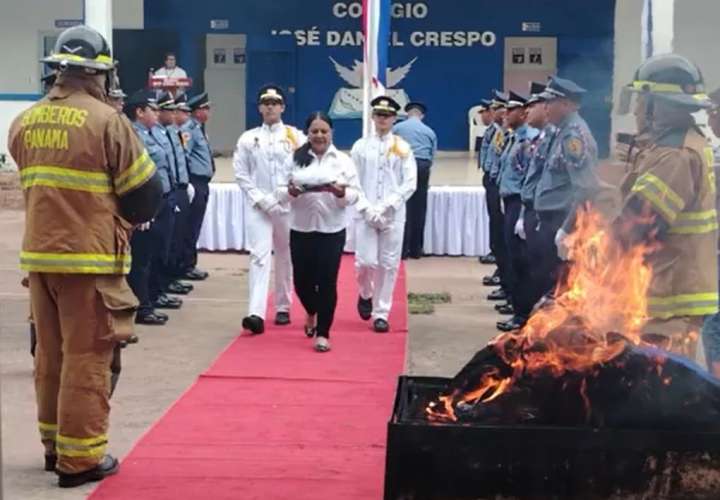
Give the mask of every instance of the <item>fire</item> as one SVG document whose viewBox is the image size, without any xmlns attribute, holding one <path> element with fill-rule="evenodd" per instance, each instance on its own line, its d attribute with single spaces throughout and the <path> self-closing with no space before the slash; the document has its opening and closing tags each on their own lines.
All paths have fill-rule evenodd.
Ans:
<svg viewBox="0 0 720 500">
<path fill-rule="evenodd" d="M 435 421 L 457 420 L 453 408 L 460 403 L 476 404 L 489 402 L 507 392 L 519 378 L 544 373 L 559 377 L 567 372 L 590 373 L 597 365 L 608 362 L 623 351 L 627 341 L 639 345 L 641 330 L 647 320 L 647 291 L 651 278 L 651 271 L 644 258 L 652 249 L 651 245 L 639 244 L 625 250 L 612 236 L 611 229 L 598 212 L 586 207 L 578 212 L 575 231 L 567 239 L 570 259 L 565 275 L 556 288 L 553 300 L 536 308 L 524 328 L 517 333 L 501 334 L 490 343 L 513 371 L 511 378 L 492 370 L 482 377 L 476 388 L 465 392 L 441 396 L 437 404 L 431 404 L 426 410 L 429 419 Z M 590 403 L 582 393 L 588 412 Z"/>
</svg>

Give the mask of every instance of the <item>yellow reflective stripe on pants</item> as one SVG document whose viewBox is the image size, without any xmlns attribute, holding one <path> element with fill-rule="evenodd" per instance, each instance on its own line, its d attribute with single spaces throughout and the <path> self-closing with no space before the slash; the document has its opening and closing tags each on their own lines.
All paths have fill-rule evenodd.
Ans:
<svg viewBox="0 0 720 500">
<path fill-rule="evenodd" d="M 717 313 L 719 296 L 718 292 L 709 292 L 707 293 L 685 294 L 663 297 L 650 297 L 648 300 L 648 315 L 654 318 L 665 319 L 672 317 L 683 316 L 702 316 Z"/>
<path fill-rule="evenodd" d="M 41 437 L 41 440 L 46 440 L 55 441 L 57 436 L 58 426 L 57 424 L 52 424 L 41 422 L 39 422 L 38 425 Z"/>
<path fill-rule="evenodd" d="M 21 169 L 20 173 L 22 188 L 27 189 L 36 186 L 41 186 L 97 193 L 112 193 L 112 182 L 111 178 L 107 173 L 101 172 L 93 172 L 65 167 L 41 165 L 37 165 Z"/>
<path fill-rule="evenodd" d="M 645 173 L 637 179 L 636 183 L 632 188 L 632 192 L 638 194 L 644 198 L 649 202 L 665 217 L 668 222 L 674 222 L 677 215 L 684 207 L 684 202 L 666 183 L 656 176 L 650 173 Z"/>
<path fill-rule="evenodd" d="M 58 455 L 75 458 L 80 457 L 96 457 L 103 456 L 106 452 L 108 440 L 107 435 L 105 434 L 100 436 L 89 438 L 76 438 L 60 435 L 57 436 L 56 449 Z"/>
<path fill-rule="evenodd" d="M 713 209 L 709 210 L 696 212 L 681 212 L 668 232 L 676 234 L 701 234 L 711 232 L 718 229 L 717 211 Z"/>
<path fill-rule="evenodd" d="M 137 186 L 143 183 L 153 175 L 155 171 L 155 166 L 146 149 L 139 158 L 128 168 L 115 178 L 115 191 L 117 195 L 122 195 L 130 191 Z"/>
<path fill-rule="evenodd" d="M 125 274 L 129 272 L 131 265 L 131 255 L 95 254 L 82 254 L 31 252 L 22 251 L 20 255 L 21 269 L 30 272 L 67 273 L 96 274 Z"/>
</svg>

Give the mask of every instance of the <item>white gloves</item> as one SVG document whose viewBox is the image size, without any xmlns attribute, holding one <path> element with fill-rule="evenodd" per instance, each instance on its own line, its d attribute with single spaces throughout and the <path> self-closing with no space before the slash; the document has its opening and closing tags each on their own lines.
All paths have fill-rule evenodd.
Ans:
<svg viewBox="0 0 720 500">
<path fill-rule="evenodd" d="M 288 213 L 288 212 L 280 203 L 276 203 L 271 206 L 264 212 L 268 215 L 272 217 L 275 216 Z"/>
<path fill-rule="evenodd" d="M 505 214 L 505 205 L 503 200 L 501 197 L 500 202 L 500 210 L 502 214 Z"/>
<path fill-rule="evenodd" d="M 388 219 L 378 208 L 374 207 L 368 207 L 363 213 L 364 220 L 368 223 L 367 224 L 376 229 L 381 230 L 386 228 L 388 224 Z"/>
<path fill-rule="evenodd" d="M 278 201 L 276 197 L 272 194 L 267 194 L 260 198 L 256 204 L 256 205 L 262 212 L 268 213 L 273 206 L 278 205 Z"/>
<path fill-rule="evenodd" d="M 516 222 L 514 230 L 514 234 L 516 235 L 523 240 L 526 240 L 526 234 L 524 228 L 524 219 L 520 218 L 518 218 L 517 222 Z"/>
<path fill-rule="evenodd" d="M 151 223 L 152 221 L 148 222 L 146 222 L 141 224 L 137 226 L 137 230 L 142 231 L 146 231 L 150 229 Z"/>
<path fill-rule="evenodd" d="M 569 248 L 566 243 L 566 239 L 568 235 L 561 227 L 557 232 L 554 239 L 555 244 L 557 248 L 557 253 L 559 258 L 564 261 L 567 261 L 569 256 Z"/>
<path fill-rule="evenodd" d="M 189 201 L 191 204 L 195 196 L 195 189 L 192 183 L 188 183 L 187 188 L 187 193 L 189 200 Z"/>
</svg>

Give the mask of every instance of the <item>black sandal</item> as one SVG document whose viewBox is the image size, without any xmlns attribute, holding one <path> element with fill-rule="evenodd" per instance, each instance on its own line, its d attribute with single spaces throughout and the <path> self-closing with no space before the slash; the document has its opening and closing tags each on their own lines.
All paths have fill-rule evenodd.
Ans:
<svg viewBox="0 0 720 500">
<path fill-rule="evenodd" d="M 305 335 L 309 338 L 314 338 L 317 333 L 317 329 L 315 326 L 311 326 L 305 325 L 304 328 Z"/>
</svg>

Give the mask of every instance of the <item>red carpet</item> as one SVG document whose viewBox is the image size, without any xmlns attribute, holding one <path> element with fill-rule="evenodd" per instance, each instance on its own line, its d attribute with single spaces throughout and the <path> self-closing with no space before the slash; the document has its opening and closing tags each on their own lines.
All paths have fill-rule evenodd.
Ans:
<svg viewBox="0 0 720 500">
<path fill-rule="evenodd" d="M 395 304 L 390 319 L 392 333 L 384 335 L 372 333 L 369 322 L 359 320 L 355 308 L 357 294 L 352 257 L 344 257 L 339 280 L 339 303 L 331 336 L 332 352 L 320 354 L 312 351 L 312 341 L 302 334 L 304 314 L 298 300 L 292 310 L 294 323 L 288 327 L 269 326 L 264 336 L 240 336 L 146 434 L 123 461 L 120 474 L 102 482 L 90 497 L 94 500 L 175 500 L 180 499 L 233 500 L 374 500 L 382 498 L 386 426 L 391 412 L 397 376 L 403 371 L 407 324 L 407 308 L 404 269 L 400 274 L 395 293 Z"/>
</svg>

